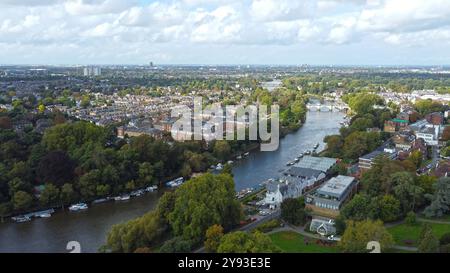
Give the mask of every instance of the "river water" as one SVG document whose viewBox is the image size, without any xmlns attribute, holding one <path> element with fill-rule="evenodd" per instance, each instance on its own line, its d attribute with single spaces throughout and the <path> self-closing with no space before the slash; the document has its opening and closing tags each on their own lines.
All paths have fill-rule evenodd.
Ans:
<svg viewBox="0 0 450 273">
<path fill-rule="evenodd" d="M 95 252 L 105 241 L 106 234 L 110 229 L 112 225 L 135 218 L 154 208 L 162 192 L 149 193 L 142 197 L 133 198 L 124 202 L 115 202 L 93 205 L 87 210 L 79 212 L 57 211 L 51 218 L 37 219 L 24 223 L 0 223 L 0 252 L 69 252 L 66 247 L 68 241 L 79 241 L 82 252 Z M 324 148 L 322 140 L 327 135 L 337 133 L 340 127 L 339 122 L 343 120 L 344 114 L 333 112 L 309 112 L 305 124 L 296 132 L 288 135 L 281 139 L 279 149 L 272 152 L 251 152 L 247 158 L 235 163 L 233 171 L 237 190 L 256 186 L 261 182 L 279 175 L 279 170 L 286 168 L 286 163 L 292 160 L 306 149 L 312 149 L 316 143 L 320 143 L 319 150 Z"/>
</svg>

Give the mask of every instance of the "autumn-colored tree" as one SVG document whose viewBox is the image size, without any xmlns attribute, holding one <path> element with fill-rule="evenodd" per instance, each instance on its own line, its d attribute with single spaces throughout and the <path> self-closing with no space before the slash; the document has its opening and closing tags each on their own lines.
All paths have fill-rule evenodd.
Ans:
<svg viewBox="0 0 450 273">
<path fill-rule="evenodd" d="M 224 234 L 223 229 L 223 227 L 219 225 L 213 225 L 207 229 L 206 234 L 206 239 L 204 244 L 207 251 L 214 252 L 216 252 L 219 245 L 220 245 L 220 241 Z"/>
<path fill-rule="evenodd" d="M 443 131 L 442 135 L 442 139 L 445 141 L 446 141 L 450 140 L 450 126 L 446 126 Z"/>
<path fill-rule="evenodd" d="M 0 129 L 11 129 L 12 127 L 11 119 L 10 118 L 6 116 L 2 116 L 1 118 L 0 116 Z"/>
</svg>

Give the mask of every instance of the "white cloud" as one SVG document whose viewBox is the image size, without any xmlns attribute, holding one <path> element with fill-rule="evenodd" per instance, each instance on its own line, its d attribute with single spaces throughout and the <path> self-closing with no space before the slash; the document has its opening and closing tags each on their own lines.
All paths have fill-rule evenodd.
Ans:
<svg viewBox="0 0 450 273">
<path fill-rule="evenodd" d="M 258 21 L 285 21 L 294 20 L 307 17 L 311 17 L 313 15 L 316 5 L 315 1 L 308 0 L 300 1 L 278 0 L 253 0 L 250 9 L 250 13 L 253 18 Z"/>
<path fill-rule="evenodd" d="M 238 60 L 250 60 L 255 48 L 272 48 L 282 46 L 288 51 L 293 48 L 307 48 L 315 56 L 323 50 L 334 47 L 354 49 L 353 45 L 360 45 L 362 51 L 366 45 L 375 45 L 382 51 L 387 52 L 393 47 L 410 48 L 408 53 L 419 47 L 437 47 L 450 44 L 450 0 L 304 0 L 300 1 L 282 0 L 190 0 L 152 1 L 145 4 L 139 0 L 126 1 L 120 0 L 26 0 L 21 1 L 0 0 L 0 50 L 6 51 L 0 58 L 29 56 L 46 54 L 56 47 L 58 52 L 79 52 L 77 56 L 105 60 L 109 57 L 114 60 L 132 56 L 139 60 L 139 54 L 166 60 L 184 60 L 185 52 L 208 48 L 220 59 L 235 55 L 224 51 L 238 48 L 249 53 L 250 57 L 240 56 Z M 205 52 L 200 52 L 196 57 L 200 59 Z M 23 50 L 29 50 L 26 55 Z"/>
</svg>

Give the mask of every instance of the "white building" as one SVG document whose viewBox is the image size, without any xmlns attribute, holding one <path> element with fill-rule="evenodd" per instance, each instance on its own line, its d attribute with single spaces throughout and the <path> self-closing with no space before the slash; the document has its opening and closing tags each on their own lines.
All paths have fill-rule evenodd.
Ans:
<svg viewBox="0 0 450 273">
<path fill-rule="evenodd" d="M 429 145 L 434 146 L 434 145 L 438 145 L 438 141 L 440 132 L 441 130 L 441 126 L 439 125 L 434 125 L 430 123 L 426 120 L 420 120 L 415 123 L 410 125 L 410 129 L 414 131 L 416 138 L 422 138 L 428 146 Z"/>
<path fill-rule="evenodd" d="M 101 68 L 99 67 L 85 67 L 83 71 L 83 75 L 87 77 L 96 76 L 100 76 L 101 74 Z"/>
</svg>

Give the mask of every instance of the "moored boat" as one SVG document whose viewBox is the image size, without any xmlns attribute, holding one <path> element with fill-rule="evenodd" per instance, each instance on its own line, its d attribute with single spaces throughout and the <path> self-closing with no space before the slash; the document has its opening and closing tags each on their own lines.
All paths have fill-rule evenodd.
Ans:
<svg viewBox="0 0 450 273">
<path fill-rule="evenodd" d="M 130 199 L 130 195 L 124 195 L 115 197 L 114 196 L 114 200 L 117 201 L 126 201 Z"/>
<path fill-rule="evenodd" d="M 158 189 L 159 188 L 155 185 L 151 186 L 150 186 L 145 189 L 145 191 L 150 192 L 152 192 Z"/>
<path fill-rule="evenodd" d="M 87 204 L 83 203 L 77 203 L 79 204 L 74 204 L 69 207 L 70 212 L 71 211 L 75 211 L 84 210 L 88 209 L 88 208 Z"/>
<path fill-rule="evenodd" d="M 20 216 L 11 217 L 12 220 L 18 223 L 21 223 L 31 221 L 31 218 L 27 216 L 22 215 L 18 215 Z"/>
</svg>

